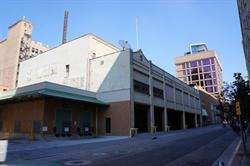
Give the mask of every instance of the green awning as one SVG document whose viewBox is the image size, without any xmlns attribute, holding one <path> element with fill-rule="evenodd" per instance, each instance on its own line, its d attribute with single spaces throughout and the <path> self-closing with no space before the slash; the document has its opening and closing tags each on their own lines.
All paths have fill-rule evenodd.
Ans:
<svg viewBox="0 0 250 166">
<path fill-rule="evenodd" d="M 208 116 L 208 114 L 206 110 L 204 109 L 202 109 L 202 116 Z"/>
<path fill-rule="evenodd" d="M 96 98 L 75 94 L 64 92 L 54 90 L 46 89 L 47 90 L 42 90 L 38 92 L 38 93 L 42 95 L 56 97 L 68 99 L 80 101 L 92 103 L 103 105 L 107 105 L 107 104 L 101 101 L 96 99 Z"/>
</svg>

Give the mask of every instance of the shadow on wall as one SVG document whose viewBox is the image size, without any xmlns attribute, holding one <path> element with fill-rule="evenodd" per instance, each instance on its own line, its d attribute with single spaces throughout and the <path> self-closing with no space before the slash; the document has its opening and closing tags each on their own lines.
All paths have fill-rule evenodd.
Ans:
<svg viewBox="0 0 250 166">
<path fill-rule="evenodd" d="M 117 58 L 115 62 L 110 69 L 103 81 L 98 89 L 98 92 L 105 92 L 119 90 L 125 89 L 129 89 L 130 87 L 130 50 L 124 50 L 126 51 L 121 51 Z M 95 69 L 98 70 L 98 69 L 99 68 Z"/>
</svg>

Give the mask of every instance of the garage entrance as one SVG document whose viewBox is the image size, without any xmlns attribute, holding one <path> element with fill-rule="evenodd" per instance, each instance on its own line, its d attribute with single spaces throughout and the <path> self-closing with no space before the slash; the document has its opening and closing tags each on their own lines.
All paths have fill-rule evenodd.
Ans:
<svg viewBox="0 0 250 166">
<path fill-rule="evenodd" d="M 185 117 L 187 128 L 194 128 L 195 126 L 195 114 L 191 113 L 185 112 Z"/>
<path fill-rule="evenodd" d="M 164 127 L 164 108 L 156 107 L 154 107 L 154 124 L 155 122 L 154 126 L 158 126 L 157 127 L 156 131 L 163 131 Z"/>
<path fill-rule="evenodd" d="M 56 123 L 56 128 L 54 129 L 56 134 L 59 135 L 64 136 L 70 133 L 71 131 L 71 111 L 69 110 L 63 109 L 59 109 L 61 110 L 56 110 L 56 115 L 55 119 Z"/>
<path fill-rule="evenodd" d="M 148 132 L 150 130 L 148 129 L 149 123 L 149 106 L 141 104 L 136 104 L 135 102 L 134 108 L 134 112 L 135 128 L 138 128 L 138 133 Z"/>
<path fill-rule="evenodd" d="M 170 126 L 170 130 L 177 130 L 182 129 L 182 113 L 181 111 L 177 111 L 170 109 L 167 110 L 168 118 L 168 126 Z"/>
</svg>

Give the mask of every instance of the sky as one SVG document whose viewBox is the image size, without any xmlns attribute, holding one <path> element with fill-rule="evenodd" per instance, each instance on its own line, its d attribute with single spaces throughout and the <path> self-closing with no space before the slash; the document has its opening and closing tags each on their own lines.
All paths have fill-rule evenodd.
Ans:
<svg viewBox="0 0 250 166">
<path fill-rule="evenodd" d="M 155 64 L 175 76 L 175 72 L 174 57 L 182 55 L 189 50 L 189 45 L 193 43 L 206 43 L 209 50 L 215 50 L 219 57 L 222 67 L 222 76 L 224 81 L 231 82 L 234 80 L 233 73 L 240 72 L 245 76 L 247 75 L 244 55 L 241 41 L 242 39 L 237 5 L 236 0 L 40 0 L 9 0 L 0 2 L 0 40 L 6 39 L 8 27 L 23 17 L 23 16 L 33 24 L 33 32 L 32 37 L 34 41 L 42 42 L 52 48 L 61 44 L 63 27 L 64 10 L 69 10 L 68 31 L 68 41 L 88 33 L 93 33 L 112 44 L 119 47 L 118 40 L 127 40 L 135 52 L 137 50 L 136 37 L 136 17 L 138 21 L 138 43 L 145 56 Z"/>
</svg>

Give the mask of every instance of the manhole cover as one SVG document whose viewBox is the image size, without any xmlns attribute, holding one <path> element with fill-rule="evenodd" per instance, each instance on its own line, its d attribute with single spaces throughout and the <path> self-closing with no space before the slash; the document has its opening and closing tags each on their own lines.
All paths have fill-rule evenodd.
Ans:
<svg viewBox="0 0 250 166">
<path fill-rule="evenodd" d="M 72 166 L 82 166 L 87 165 L 91 163 L 91 161 L 85 160 L 72 160 L 70 161 L 64 162 L 65 165 Z"/>
</svg>

